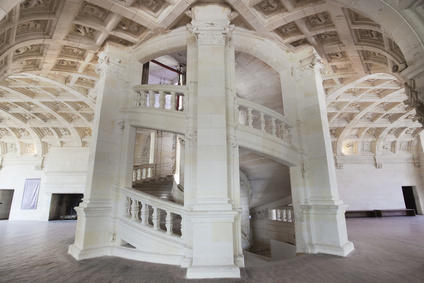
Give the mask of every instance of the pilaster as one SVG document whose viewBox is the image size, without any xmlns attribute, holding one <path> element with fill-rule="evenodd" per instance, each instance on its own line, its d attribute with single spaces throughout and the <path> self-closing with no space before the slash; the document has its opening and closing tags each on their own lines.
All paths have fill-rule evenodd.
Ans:
<svg viewBox="0 0 424 283">
<path fill-rule="evenodd" d="M 317 59 L 312 59 L 312 63 L 305 67 L 293 76 L 293 82 L 297 87 L 297 120 L 299 135 L 304 157 L 303 164 L 299 167 L 290 169 L 293 201 L 296 218 L 296 241 L 298 252 L 315 253 L 325 253 L 345 256 L 353 250 L 353 244 L 348 241 L 344 212 L 347 208 L 339 198 L 335 171 L 335 167 L 327 116 L 325 94 L 321 84 L 320 65 Z"/>
<path fill-rule="evenodd" d="M 187 278 L 205 278 L 240 277 L 239 267 L 235 264 L 238 254 L 238 243 L 236 239 L 236 219 L 239 212 L 233 209 L 233 201 L 235 193 L 232 187 L 236 185 L 232 182 L 234 167 L 232 161 L 235 156 L 231 146 L 228 123 L 232 121 L 228 117 L 228 107 L 232 106 L 229 97 L 233 96 L 234 82 L 230 77 L 234 77 L 234 50 L 231 46 L 230 36 L 232 28 L 229 24 L 230 8 L 222 5 L 214 4 L 206 4 L 193 7 L 191 12 L 193 20 L 189 27 L 195 38 L 196 61 L 197 65 L 195 71 L 197 71 L 196 84 L 191 83 L 196 89 L 196 103 L 194 133 L 191 138 L 195 141 L 195 161 L 196 181 L 193 190 L 193 201 L 190 215 L 192 230 L 192 240 L 193 256 L 191 265 L 187 270 Z"/>
<path fill-rule="evenodd" d="M 126 101 L 126 96 L 129 92 L 129 84 L 136 84 L 135 78 L 140 78 L 129 57 L 122 49 L 113 45 L 107 45 L 99 57 L 97 68 L 100 78 L 96 86 L 97 97 L 96 101 L 95 118 L 93 125 L 92 141 L 90 147 L 87 180 L 83 201 L 77 209 L 78 219 L 74 244 L 70 246 L 69 253 L 77 259 L 81 259 L 109 254 L 109 247 L 114 244 L 116 237 L 114 229 L 113 210 L 118 202 L 117 195 L 113 189 L 115 184 L 120 183 L 120 174 L 123 137 L 128 137 L 130 134 L 124 135 L 125 125 L 124 118 L 119 111 Z"/>
</svg>

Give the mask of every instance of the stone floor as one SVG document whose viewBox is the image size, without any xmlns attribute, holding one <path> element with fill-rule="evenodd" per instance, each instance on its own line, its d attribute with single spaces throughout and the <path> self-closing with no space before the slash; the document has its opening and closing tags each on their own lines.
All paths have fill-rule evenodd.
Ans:
<svg viewBox="0 0 424 283">
<path fill-rule="evenodd" d="M 271 262 L 262 265 L 252 264 L 242 271 L 242 280 L 205 280 L 201 282 L 327 282 L 424 282 L 424 215 L 415 217 L 400 217 L 377 219 L 358 219 L 348 220 L 348 229 L 350 237 L 357 249 L 347 258 L 325 255 L 300 255 L 293 259 Z M 67 246 L 73 242 L 73 232 L 75 225 L 74 221 L 42 222 L 18 222 L 0 221 L 0 282 L 139 282 L 198 282 L 194 280 L 184 280 L 185 270 L 175 266 L 161 265 L 108 257 L 94 259 L 77 262 L 67 254 Z"/>
</svg>

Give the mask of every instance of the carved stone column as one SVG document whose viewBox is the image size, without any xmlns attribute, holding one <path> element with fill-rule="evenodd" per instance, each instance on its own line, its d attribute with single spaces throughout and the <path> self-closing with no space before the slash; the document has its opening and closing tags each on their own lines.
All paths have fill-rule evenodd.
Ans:
<svg viewBox="0 0 424 283">
<path fill-rule="evenodd" d="M 302 166 L 290 168 L 290 172 L 292 191 L 292 196 L 296 220 L 296 244 L 298 252 L 313 253 L 325 253 L 345 256 L 353 250 L 353 244 L 348 241 L 344 214 L 346 207 L 339 198 L 336 178 L 335 169 L 327 116 L 325 95 L 320 74 L 320 66 L 313 58 L 313 62 L 302 70 L 297 70 L 285 83 L 296 85 L 297 107 L 297 126 L 299 141 L 303 150 L 304 159 Z"/>
<path fill-rule="evenodd" d="M 127 168 L 126 163 L 121 167 L 123 137 L 129 138 L 135 135 L 125 134 L 125 124 L 120 109 L 126 102 L 126 93 L 129 93 L 129 85 L 139 83 L 140 70 L 135 68 L 127 54 L 119 47 L 112 45 L 107 45 L 104 51 L 99 57 L 99 62 L 97 67 L 100 78 L 96 86 L 96 105 L 92 139 L 90 147 L 87 180 L 83 201 L 77 209 L 78 219 L 74 244 L 69 247 L 69 253 L 77 259 L 81 259 L 110 254 L 110 248 L 115 242 L 114 221 L 112 217 L 114 206 L 118 201 L 114 186 L 126 178 L 120 178 L 120 168 Z"/>
<path fill-rule="evenodd" d="M 195 55 L 197 59 L 194 69 L 197 70 L 196 84 L 192 84 L 196 89 L 196 103 L 194 133 L 190 138 L 195 140 L 195 156 L 196 180 L 192 193 L 193 197 L 191 217 L 193 260 L 187 271 L 187 278 L 201 278 L 240 277 L 240 272 L 235 263 L 237 241 L 234 230 L 234 220 L 238 212 L 234 210 L 231 201 L 233 184 L 230 179 L 231 161 L 232 155 L 227 126 L 227 108 L 229 107 L 227 99 L 233 88 L 233 81 L 227 79 L 233 72 L 229 69 L 235 64 L 234 57 L 234 51 L 231 47 L 229 18 L 231 11 L 228 7 L 216 4 L 206 4 L 192 7 L 192 23 L 189 27 L 196 39 L 195 50 L 187 52 Z"/>
</svg>

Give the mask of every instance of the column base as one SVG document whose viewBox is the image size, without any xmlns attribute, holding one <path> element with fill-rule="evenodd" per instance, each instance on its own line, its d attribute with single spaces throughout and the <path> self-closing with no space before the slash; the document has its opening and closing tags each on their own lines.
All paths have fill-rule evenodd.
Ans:
<svg viewBox="0 0 424 283">
<path fill-rule="evenodd" d="M 311 253 L 321 253 L 334 255 L 343 257 L 347 256 L 354 250 L 354 246 L 352 242 L 348 241 L 344 245 L 340 246 L 317 244 L 313 245 L 310 247 Z"/>
<path fill-rule="evenodd" d="M 195 279 L 218 278 L 240 278 L 240 270 L 237 266 L 233 265 L 231 266 L 192 266 L 188 268 L 187 269 L 186 277 L 189 279 Z"/>
<path fill-rule="evenodd" d="M 111 254 L 111 247 L 110 246 L 102 247 L 91 248 L 81 249 L 74 244 L 73 244 L 68 247 L 68 254 L 69 254 L 77 260 L 82 260 L 87 259 L 104 256 L 110 256 Z"/>
<path fill-rule="evenodd" d="M 339 256 L 348 256 L 354 249 L 353 243 L 348 240 L 345 218 L 345 211 L 347 206 L 339 200 L 335 202 L 330 201 L 324 202 L 304 204 L 301 205 L 300 215 L 296 215 L 296 233 L 300 233 L 302 234 L 295 237 L 301 241 L 296 243 L 300 249 L 298 251 L 315 254 L 316 253 L 321 253 Z"/>
<path fill-rule="evenodd" d="M 113 232 L 111 214 L 112 206 L 110 201 L 92 201 L 84 200 L 79 206 L 75 208 L 78 217 L 75 233 L 75 240 L 73 244 L 69 246 L 68 253 L 78 260 L 110 255 L 115 236 Z"/>
</svg>

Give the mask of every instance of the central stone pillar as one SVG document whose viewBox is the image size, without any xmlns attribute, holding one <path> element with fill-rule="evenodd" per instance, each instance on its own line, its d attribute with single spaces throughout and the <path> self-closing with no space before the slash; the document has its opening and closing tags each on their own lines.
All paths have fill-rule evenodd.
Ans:
<svg viewBox="0 0 424 283">
<path fill-rule="evenodd" d="M 195 150 L 196 158 L 196 181 L 194 185 L 191 217 L 193 254 L 192 262 L 187 271 L 187 278 L 201 278 L 236 277 L 240 276 L 239 268 L 235 265 L 235 244 L 234 221 L 238 212 L 234 210 L 231 200 L 231 176 L 230 171 L 231 157 L 227 126 L 227 97 L 233 88 L 233 82 L 227 78 L 231 72 L 231 66 L 234 66 L 234 56 L 228 55 L 234 51 L 231 47 L 229 18 L 231 11 L 228 7 L 216 4 L 206 4 L 193 7 L 191 11 L 193 20 L 190 28 L 196 39 L 193 49 L 196 49 L 197 65 L 193 67 L 197 73 L 196 102 L 194 135 L 196 142 Z"/>
<path fill-rule="evenodd" d="M 298 252 L 309 253 L 323 253 L 346 256 L 354 249 L 352 242 L 348 241 L 345 219 L 345 213 L 346 207 L 340 199 L 338 193 L 336 175 L 328 123 L 325 95 L 322 85 L 322 79 L 320 73 L 320 64 L 314 58 L 309 66 L 290 73 L 285 74 L 284 83 L 286 90 L 296 95 L 297 109 L 289 111 L 292 119 L 297 115 L 298 144 L 303 148 L 303 159 L 302 166 L 290 167 L 290 178 L 292 189 L 292 197 L 296 220 L 296 247 Z M 315 58 L 315 54 L 310 56 Z"/>
</svg>

